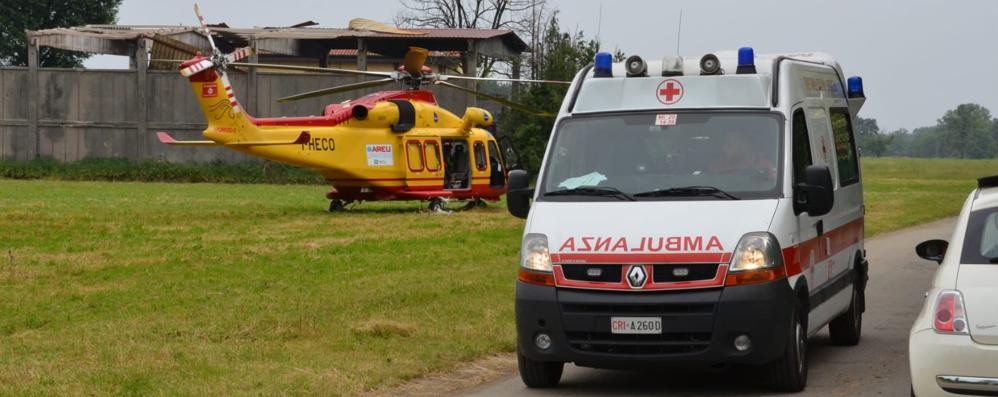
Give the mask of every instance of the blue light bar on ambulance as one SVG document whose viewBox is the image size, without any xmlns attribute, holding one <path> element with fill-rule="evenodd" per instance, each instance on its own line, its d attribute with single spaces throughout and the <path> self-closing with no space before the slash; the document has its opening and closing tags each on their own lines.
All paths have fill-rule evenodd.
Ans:
<svg viewBox="0 0 998 397">
<path fill-rule="evenodd" d="M 594 77 L 612 77 L 612 70 L 613 58 L 611 54 L 606 52 L 600 52 L 595 55 L 594 64 Z"/>
<path fill-rule="evenodd" d="M 860 76 L 854 76 L 849 78 L 847 82 L 848 88 L 848 98 L 865 98 L 862 79 Z"/>
<path fill-rule="evenodd" d="M 738 50 L 738 59 L 737 74 L 753 74 L 757 73 L 754 62 L 754 52 L 753 48 L 749 47 L 743 47 Z"/>
</svg>

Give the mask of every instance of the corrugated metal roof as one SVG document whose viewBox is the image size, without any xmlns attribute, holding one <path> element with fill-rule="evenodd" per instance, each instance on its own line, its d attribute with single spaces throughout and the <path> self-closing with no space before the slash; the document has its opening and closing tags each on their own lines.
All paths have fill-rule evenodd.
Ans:
<svg viewBox="0 0 998 397">
<path fill-rule="evenodd" d="M 380 47 L 371 49 L 390 54 L 403 53 L 409 45 L 424 46 L 434 51 L 466 51 L 468 43 L 463 40 L 499 41 L 506 50 L 492 46 L 490 51 L 499 51 L 507 55 L 525 52 L 529 46 L 512 31 L 501 29 L 408 29 L 395 28 L 390 31 L 359 30 L 342 28 L 302 27 L 268 28 L 235 28 L 217 27 L 212 29 L 214 35 L 222 37 L 234 45 L 243 45 L 254 38 L 262 50 L 291 54 L 297 54 L 297 46 L 293 42 L 299 40 L 325 40 L 326 48 L 347 49 L 357 39 L 369 39 L 371 44 Z M 172 26 L 89 25 L 80 27 L 48 29 L 32 32 L 32 37 L 38 38 L 41 45 L 77 51 L 99 52 L 109 45 L 96 43 L 81 44 L 73 38 L 85 38 L 98 40 L 125 41 L 156 35 L 169 36 L 188 34 L 199 34 L 199 28 L 187 26 Z"/>
</svg>

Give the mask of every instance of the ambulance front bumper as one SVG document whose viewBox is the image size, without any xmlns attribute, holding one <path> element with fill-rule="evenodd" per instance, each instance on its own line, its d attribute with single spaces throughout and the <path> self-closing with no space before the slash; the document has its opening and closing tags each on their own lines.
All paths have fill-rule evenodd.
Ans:
<svg viewBox="0 0 998 397">
<path fill-rule="evenodd" d="M 583 366 L 602 368 L 629 368 L 661 365 L 699 363 L 708 365 L 727 364 L 764 364 L 774 360 L 783 353 L 790 334 L 794 294 L 785 279 L 763 284 L 708 289 L 661 292 L 609 292 L 549 287 L 517 282 L 516 311 L 519 352 L 531 360 L 570 362 Z M 662 335 L 624 335 L 611 333 L 610 317 L 658 317 L 662 319 Z M 743 334 L 751 340 L 750 349 L 742 351 L 735 347 L 735 339 Z M 545 350 L 537 346 L 537 336 L 543 333 L 549 336 L 551 343 Z"/>
</svg>

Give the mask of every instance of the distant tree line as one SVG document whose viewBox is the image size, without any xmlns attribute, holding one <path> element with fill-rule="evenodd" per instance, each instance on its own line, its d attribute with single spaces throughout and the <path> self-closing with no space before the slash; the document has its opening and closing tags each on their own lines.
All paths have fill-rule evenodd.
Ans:
<svg viewBox="0 0 998 397">
<path fill-rule="evenodd" d="M 936 125 L 917 128 L 912 131 L 903 128 L 888 132 L 880 129 L 875 119 L 858 118 L 856 127 L 857 143 L 863 153 L 868 156 L 945 157 L 978 159 L 998 157 L 998 118 L 994 118 L 989 110 L 978 104 L 966 103 L 948 111 L 937 121 Z"/>
</svg>

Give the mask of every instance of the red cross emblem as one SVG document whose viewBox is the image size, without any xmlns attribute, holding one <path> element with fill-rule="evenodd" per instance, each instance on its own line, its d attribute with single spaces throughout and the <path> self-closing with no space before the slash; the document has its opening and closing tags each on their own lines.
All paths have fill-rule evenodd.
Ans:
<svg viewBox="0 0 998 397">
<path fill-rule="evenodd" d="M 678 81 L 674 79 L 668 79 L 661 82 L 658 86 L 656 92 L 657 99 L 662 103 L 668 105 L 674 104 L 681 100 L 685 92 L 682 84 Z"/>
</svg>

